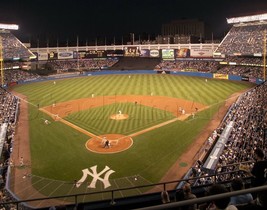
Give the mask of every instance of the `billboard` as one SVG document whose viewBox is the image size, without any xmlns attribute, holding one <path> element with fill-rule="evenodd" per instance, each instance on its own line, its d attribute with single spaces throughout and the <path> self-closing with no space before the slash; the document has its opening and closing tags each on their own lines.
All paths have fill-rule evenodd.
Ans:
<svg viewBox="0 0 267 210">
<path fill-rule="evenodd" d="M 165 60 L 174 60 L 174 49 L 162 49 L 162 59 Z"/>
<path fill-rule="evenodd" d="M 124 50 L 124 56 L 129 57 L 139 57 L 140 55 L 140 51 L 139 47 L 125 47 Z"/>
<path fill-rule="evenodd" d="M 140 51 L 140 57 L 160 57 L 160 51 L 156 49 L 150 49 L 152 50 L 148 49 L 143 49 L 141 50 Z"/>
<path fill-rule="evenodd" d="M 38 55 L 38 60 L 42 61 L 43 60 L 48 60 L 48 53 L 44 52 L 39 52 Z"/>
<path fill-rule="evenodd" d="M 107 57 L 107 52 L 104 50 L 88 50 L 87 52 L 86 50 L 86 54 L 85 57 L 88 58 L 98 58 Z"/>
<path fill-rule="evenodd" d="M 58 59 L 73 59 L 74 57 L 73 52 L 69 51 L 65 51 L 67 52 L 59 52 L 58 55 Z"/>
<path fill-rule="evenodd" d="M 148 49 L 142 49 L 140 52 L 140 57 L 150 57 L 150 50 Z"/>
<path fill-rule="evenodd" d="M 150 57 L 160 57 L 160 51 L 156 49 L 152 49 L 151 51 L 150 49 Z"/>
<path fill-rule="evenodd" d="M 218 79 L 228 79 L 228 75 L 226 74 L 218 74 L 214 73 L 213 76 L 213 78 Z"/>
<path fill-rule="evenodd" d="M 190 52 L 191 57 L 213 57 L 213 53 L 212 49 L 191 49 Z"/>
<path fill-rule="evenodd" d="M 124 55 L 124 51 L 122 50 L 107 50 L 106 52 L 108 57 L 120 57 Z"/>
<path fill-rule="evenodd" d="M 50 52 L 49 51 L 48 58 L 50 60 L 55 60 L 59 57 L 58 56 L 57 52 L 52 52 L 54 51 Z"/>
<path fill-rule="evenodd" d="M 80 51 L 78 52 L 77 53 L 77 57 L 78 59 L 82 59 L 86 58 L 86 51 Z"/>
<path fill-rule="evenodd" d="M 78 51 L 80 52 L 74 51 L 73 53 L 71 52 L 66 52 L 69 54 L 69 57 L 74 58 L 84 59 L 91 58 L 103 58 L 107 57 L 107 51 L 103 50 L 89 50 L 85 51 Z M 68 53 L 72 53 L 72 55 L 71 55 Z M 66 59 L 65 57 L 64 59 Z"/>
<path fill-rule="evenodd" d="M 176 49 L 175 52 L 175 58 L 183 58 L 190 57 L 190 49 L 186 48 L 182 48 L 180 49 Z"/>
</svg>

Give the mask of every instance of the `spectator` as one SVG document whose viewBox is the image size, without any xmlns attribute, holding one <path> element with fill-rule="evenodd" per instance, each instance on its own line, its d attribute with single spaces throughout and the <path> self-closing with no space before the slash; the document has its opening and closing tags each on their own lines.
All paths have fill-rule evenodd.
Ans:
<svg viewBox="0 0 267 210">
<path fill-rule="evenodd" d="M 162 191 L 161 194 L 162 203 L 165 204 L 166 203 L 170 203 L 170 200 L 169 195 L 167 191 Z"/>
<path fill-rule="evenodd" d="M 246 205 L 240 206 L 239 205 L 238 210 L 266 210 L 267 208 L 267 192 L 266 190 L 261 192 L 260 191 L 257 195 L 257 198 L 252 202 Z"/>
<path fill-rule="evenodd" d="M 228 197 L 224 198 L 223 198 L 212 201 L 211 205 L 206 209 L 211 210 L 237 210 L 237 208 L 233 205 L 229 205 L 230 201 L 230 198 Z M 229 191 L 223 186 L 225 185 L 216 184 L 214 185 L 212 185 L 209 189 L 208 195 L 214 195 L 223 193 L 227 193 Z"/>
<path fill-rule="evenodd" d="M 267 161 L 265 160 L 264 159 L 264 155 L 265 157 L 263 150 L 259 148 L 257 148 L 254 152 L 254 157 L 256 161 L 252 168 L 251 172 L 248 172 L 253 176 L 252 181 L 252 186 L 255 187 L 264 185 L 266 181 L 265 172 L 266 174 L 267 165 Z"/>
<path fill-rule="evenodd" d="M 196 197 L 197 196 L 193 194 L 191 190 L 191 187 L 189 183 L 186 183 L 183 187 L 183 188 L 176 191 L 175 200 L 177 201 L 181 201 L 191 199 L 195 199 Z M 180 207 L 180 210 L 193 210 L 197 209 L 197 205 L 195 204 L 192 205 Z"/>
<path fill-rule="evenodd" d="M 197 198 L 196 197 L 196 195 L 192 193 L 190 184 L 188 183 L 186 183 L 183 187 L 184 196 L 184 200 L 193 199 Z M 191 205 L 184 208 L 182 209 L 193 210 L 197 209 L 197 205 L 195 204 L 193 205 Z"/>
<path fill-rule="evenodd" d="M 253 198 L 251 193 L 247 193 L 247 194 L 238 195 L 236 196 L 232 196 L 230 199 L 230 204 L 234 205 L 245 204 L 249 203 L 253 201 Z M 231 186 L 232 190 L 235 191 L 241 190 L 244 189 L 244 184 L 242 179 L 240 178 L 236 178 L 232 181 Z"/>
</svg>

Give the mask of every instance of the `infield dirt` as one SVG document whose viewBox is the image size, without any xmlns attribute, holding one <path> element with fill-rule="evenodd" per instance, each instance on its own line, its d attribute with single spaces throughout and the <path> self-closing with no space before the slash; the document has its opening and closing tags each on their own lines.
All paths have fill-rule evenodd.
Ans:
<svg viewBox="0 0 267 210">
<path fill-rule="evenodd" d="M 42 108 L 48 113 L 55 115 L 59 115 L 60 119 L 71 113 L 90 108 L 93 104 L 94 107 L 110 104 L 115 102 L 126 102 L 139 103 L 148 106 L 154 106 L 171 112 L 180 120 L 186 119 L 187 114 L 182 115 L 178 109 L 181 107 L 186 110 L 186 113 L 191 113 L 195 111 L 195 107 L 197 107 L 199 111 L 206 108 L 204 105 L 184 100 L 165 97 L 147 96 L 115 96 L 117 97 L 107 96 L 109 97 L 99 99 L 93 98 L 82 99 L 70 101 Z M 216 127 L 217 128 L 229 107 L 236 99 L 241 94 L 235 94 L 220 108 L 219 112 L 215 114 L 210 123 L 188 148 L 185 152 L 169 170 L 161 180 L 160 182 L 175 180 L 182 178 L 184 175 L 196 160 L 197 159 L 192 158 L 199 150 L 208 137 Z M 31 161 L 29 141 L 29 124 L 27 123 L 28 111 L 26 98 L 22 95 L 15 93 L 20 98 L 26 100 L 21 100 L 21 109 L 18 124 L 16 131 L 14 147 L 11 157 L 15 165 L 19 165 L 19 160 L 22 155 L 25 163 L 30 166 L 27 169 L 27 174 L 31 174 L 31 168 L 30 170 Z M 31 185 L 30 179 L 25 179 L 25 170 L 22 170 L 18 167 L 14 167 L 11 179 L 14 184 L 14 189 L 12 189 L 17 196 L 22 200 L 29 199 L 29 195 L 33 195 L 36 199 L 44 196 L 34 189 Z M 180 162 L 186 162 L 188 166 L 184 167 L 180 166 Z M 56 201 L 52 200 L 49 200 L 49 205 L 54 205 Z M 173 189 L 175 186 L 168 185 L 168 190 Z M 36 204 L 39 208 L 42 203 L 36 201 Z M 27 189 L 28 193 L 26 193 L 20 189 Z M 47 200 L 44 205 L 48 205 Z M 150 192 L 154 191 L 156 189 L 152 189 Z M 34 206 L 34 202 L 30 204 Z M 90 137 L 95 137 L 95 134 Z"/>
</svg>

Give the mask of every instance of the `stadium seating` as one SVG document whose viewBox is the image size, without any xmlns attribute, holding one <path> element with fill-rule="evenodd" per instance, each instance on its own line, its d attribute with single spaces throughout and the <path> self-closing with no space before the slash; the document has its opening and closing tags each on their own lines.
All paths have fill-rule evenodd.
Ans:
<svg viewBox="0 0 267 210">
<path fill-rule="evenodd" d="M 223 41 L 215 51 L 215 53 L 219 53 L 227 55 L 252 55 L 263 52 L 264 45 L 263 43 L 265 32 L 267 28 L 267 24 L 263 22 L 261 23 L 254 23 L 246 24 L 234 25 L 225 37 Z"/>
<path fill-rule="evenodd" d="M 210 135 L 205 144 L 208 149 L 205 157 L 194 164 L 183 179 L 185 180 L 177 180 L 177 190 L 181 189 L 186 180 L 191 183 L 193 193 L 199 198 L 204 197 L 208 187 L 215 183 L 220 183 L 225 185 L 229 190 L 232 178 L 241 177 L 246 181 L 246 188 L 251 188 L 251 177 L 239 167 L 241 163 L 252 167 L 254 163 L 253 160 L 253 153 L 256 148 L 261 148 L 267 155 L 267 132 L 266 109 L 267 99 L 265 96 L 267 89 L 267 83 L 265 82 L 242 94 L 240 97 L 231 107 L 228 111 L 219 127 Z M 139 58 L 126 58 L 122 59 L 118 62 L 113 60 L 96 60 L 84 59 L 77 64 L 77 60 L 52 60 L 47 63 L 47 68 L 62 71 L 79 67 L 90 70 L 95 69 L 101 70 L 103 66 L 113 69 L 121 70 L 130 69 L 151 69 L 173 71 L 194 71 L 262 78 L 262 57 L 250 57 L 263 51 L 262 41 L 263 37 L 263 33 L 267 28 L 267 24 L 249 24 L 247 25 L 234 25 L 215 52 L 226 55 L 223 62 L 228 64 L 221 64 L 214 59 L 206 60 L 195 60 L 163 61 L 142 59 L 142 63 Z M 5 89 L 0 88 L 0 99 L 1 103 L 0 112 L 0 125 L 6 133 L 7 137 L 7 142 L 3 141 L 0 145 L 3 149 L 1 156 L 4 161 L 0 166 L 2 179 L 0 181 L 2 193 L 1 195 L 3 206 L 9 208 L 13 207 L 12 202 L 17 203 L 14 199 L 5 189 L 5 179 L 7 168 L 13 164 L 9 157 L 12 150 L 14 132 L 15 132 L 17 116 L 19 111 L 19 99 L 14 96 Z M 78 204 L 78 209 L 112 209 L 116 208 L 125 209 L 148 207 L 161 204 L 160 192 L 139 196 L 119 199 L 112 203 L 113 200 L 105 200 L 100 202 L 84 203 Z M 4 59 L 7 60 L 17 58 L 21 59 L 30 57 L 32 55 L 10 32 L 1 32 L 0 34 L 3 40 L 4 50 Z M 7 84 L 35 80 L 40 78 L 40 76 L 17 70 L 9 70 L 5 72 L 5 83 Z M 216 157 L 210 157 L 212 150 L 227 130 L 230 123 L 232 131 L 227 138 Z M 213 168 L 207 167 L 207 162 L 210 158 L 216 159 L 216 164 Z M 172 204 L 175 203 L 174 195 L 175 197 L 176 190 L 169 191 Z M 172 209 L 167 207 L 162 206 L 161 209 Z M 228 65 L 233 61 L 236 65 Z M 72 203 L 69 208 L 73 207 Z"/>
<path fill-rule="evenodd" d="M 0 31 L 0 36 L 2 40 L 3 54 L 3 59 L 6 60 L 29 60 L 30 57 L 34 56 L 33 53 L 28 50 L 25 45 L 20 42 L 13 34 L 8 31 Z"/>
</svg>

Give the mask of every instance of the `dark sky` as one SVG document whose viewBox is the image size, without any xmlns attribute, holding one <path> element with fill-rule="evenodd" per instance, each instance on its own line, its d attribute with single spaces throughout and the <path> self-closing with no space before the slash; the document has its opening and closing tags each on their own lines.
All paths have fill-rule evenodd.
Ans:
<svg viewBox="0 0 267 210">
<path fill-rule="evenodd" d="M 197 18 L 204 21 L 206 26 L 213 32 L 214 36 L 220 37 L 228 31 L 228 27 L 226 23 L 226 18 L 235 16 L 267 12 L 267 0 L 224 0 L 220 1 L 216 0 L 195 0 L 116 0 L 1 0 L 0 9 L 0 22 L 9 23 L 17 23 L 20 27 L 19 31 L 13 33 L 24 42 L 30 41 L 34 43 L 37 39 L 41 42 L 49 42 L 51 46 L 56 39 L 60 42 L 71 42 L 79 36 L 79 41 L 83 43 L 87 40 L 89 42 L 96 39 L 102 40 L 106 37 L 114 37 L 115 35 L 116 40 L 127 39 L 130 33 L 135 33 L 136 38 L 140 36 L 144 37 L 149 35 L 152 37 L 161 34 L 161 24 L 169 22 L 173 20 Z"/>
</svg>

